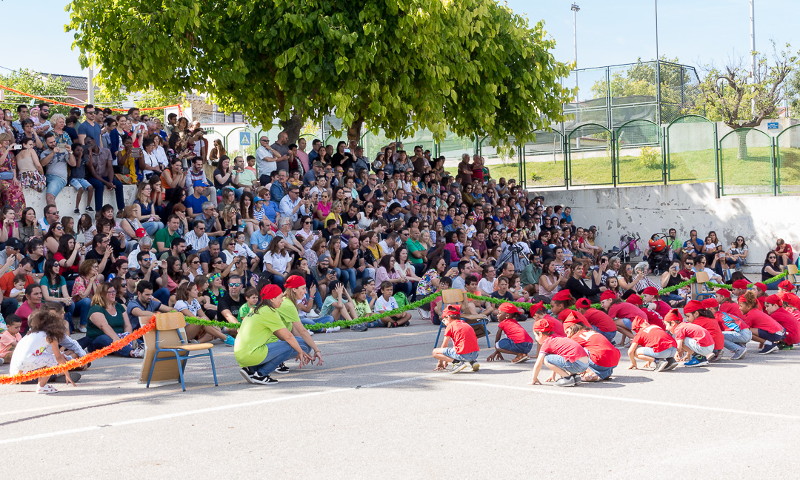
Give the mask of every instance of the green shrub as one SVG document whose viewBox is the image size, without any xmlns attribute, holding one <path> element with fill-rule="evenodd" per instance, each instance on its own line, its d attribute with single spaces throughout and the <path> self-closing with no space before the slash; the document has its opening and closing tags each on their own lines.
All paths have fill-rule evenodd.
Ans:
<svg viewBox="0 0 800 480">
<path fill-rule="evenodd" d="M 657 148 L 651 147 L 641 147 L 641 156 L 639 157 L 639 161 L 640 165 L 646 168 L 655 169 L 660 169 L 662 166 L 662 161 L 660 152 Z"/>
</svg>

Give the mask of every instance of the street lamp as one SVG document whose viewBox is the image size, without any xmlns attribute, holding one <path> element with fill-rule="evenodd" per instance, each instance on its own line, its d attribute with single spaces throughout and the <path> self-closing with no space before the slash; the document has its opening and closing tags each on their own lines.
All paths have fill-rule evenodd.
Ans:
<svg viewBox="0 0 800 480">
<path fill-rule="evenodd" d="M 575 115 L 576 125 L 580 125 L 579 83 L 577 65 L 577 14 L 580 10 L 578 3 L 572 3 L 570 8 L 573 13 L 573 44 L 574 48 L 575 80 L 576 91 L 575 104 Z M 580 148 L 580 139 L 576 138 L 576 148 Z"/>
</svg>

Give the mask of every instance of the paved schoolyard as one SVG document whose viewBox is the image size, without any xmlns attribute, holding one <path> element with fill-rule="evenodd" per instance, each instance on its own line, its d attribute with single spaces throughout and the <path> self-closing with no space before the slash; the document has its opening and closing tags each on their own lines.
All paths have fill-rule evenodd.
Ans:
<svg viewBox="0 0 800 480">
<path fill-rule="evenodd" d="M 787 351 L 764 357 L 751 352 L 742 362 L 724 360 L 709 367 L 660 373 L 628 370 L 625 356 L 612 381 L 564 389 L 550 385 L 529 386 L 532 364 L 483 363 L 479 373 L 432 373 L 435 362 L 430 356 L 436 327 L 415 318 L 413 327 L 315 335 L 325 354 L 326 365 L 280 375 L 274 386 L 247 385 L 238 374 L 230 347 L 215 347 L 220 385 L 214 388 L 205 358 L 193 361 L 187 369 L 189 391 L 183 393 L 176 383 L 147 389 L 138 383 L 139 361 L 117 358 L 99 360 L 74 389 L 60 384 L 61 393 L 49 396 L 33 394 L 34 385 L 0 386 L 0 445 L 8 456 L 3 477 L 21 479 L 50 474 L 98 477 L 173 478 L 177 475 L 203 479 L 265 476 L 269 478 L 368 478 L 503 478 L 758 478 L 796 475 L 800 445 L 796 432 L 800 426 L 800 382 L 796 381 L 800 351 Z"/>
</svg>

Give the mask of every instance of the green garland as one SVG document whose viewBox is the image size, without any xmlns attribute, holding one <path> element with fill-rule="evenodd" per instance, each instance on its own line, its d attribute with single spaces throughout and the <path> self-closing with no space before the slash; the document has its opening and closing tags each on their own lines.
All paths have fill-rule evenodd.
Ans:
<svg viewBox="0 0 800 480">
<path fill-rule="evenodd" d="M 692 277 L 691 279 L 681 282 L 678 284 L 659 290 L 659 295 L 664 295 L 683 288 L 692 284 L 696 282 L 696 278 Z"/>
<path fill-rule="evenodd" d="M 764 281 L 759 283 L 769 284 L 784 278 L 789 274 L 785 271 L 781 273 Z M 706 284 L 712 287 L 717 288 L 730 289 L 733 287 L 728 284 L 720 284 L 712 282 L 706 282 Z M 746 286 L 751 289 L 756 283 L 750 283 Z"/>
</svg>

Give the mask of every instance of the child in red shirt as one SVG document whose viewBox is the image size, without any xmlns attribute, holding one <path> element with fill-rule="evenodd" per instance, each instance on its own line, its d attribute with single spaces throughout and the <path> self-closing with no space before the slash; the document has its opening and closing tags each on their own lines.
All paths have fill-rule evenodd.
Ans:
<svg viewBox="0 0 800 480">
<path fill-rule="evenodd" d="M 614 321 L 617 326 L 617 331 L 629 339 L 633 339 L 634 335 L 631 328 L 633 319 L 638 316 L 643 318 L 647 318 L 645 313 L 639 308 L 616 297 L 616 294 L 609 290 L 605 290 L 601 296 L 601 306 Z"/>
<path fill-rule="evenodd" d="M 759 309 L 757 297 L 754 292 L 748 291 L 739 297 L 739 306 L 744 315 L 745 321 L 750 324 L 753 340 L 762 344 L 758 354 L 769 354 L 779 350 L 779 343 L 782 342 L 786 334 L 786 330 L 776 321 L 770 316 Z"/>
<path fill-rule="evenodd" d="M 713 353 L 714 345 L 714 341 L 709 332 L 704 328 L 693 323 L 685 323 L 676 308 L 668 313 L 665 319 L 667 329 L 673 336 L 677 343 L 677 361 L 685 361 L 684 367 L 696 367 L 708 365 L 707 357 Z"/>
<path fill-rule="evenodd" d="M 752 338 L 752 334 L 749 323 L 745 321 L 739 309 L 738 304 L 733 304 L 733 302 L 727 301 L 719 305 L 719 309 L 714 315 L 722 329 L 725 348 L 732 352 L 731 360 L 737 360 L 742 359 L 746 353 L 746 345 Z M 730 298 L 722 294 L 722 299 Z M 731 308 L 730 305 L 735 305 L 735 309 Z M 716 298 L 720 298 L 719 293 Z"/>
<path fill-rule="evenodd" d="M 642 291 L 642 297 L 644 304 L 647 304 L 645 308 L 650 308 L 659 314 L 663 318 L 671 309 L 670 305 L 659 298 L 658 289 L 655 287 L 651 286 L 646 288 Z"/>
<path fill-rule="evenodd" d="M 663 329 L 666 329 L 663 320 L 663 316 L 657 312 L 646 307 L 642 298 L 639 295 L 633 294 L 626 299 L 626 302 L 631 304 L 637 307 L 644 312 L 648 321 L 652 325 L 656 325 Z"/>
<path fill-rule="evenodd" d="M 600 310 L 591 307 L 590 301 L 586 298 L 581 298 L 576 303 L 576 307 L 579 311 L 589 323 L 593 329 L 602 335 L 613 344 L 617 331 L 617 326 L 612 317 Z"/>
<path fill-rule="evenodd" d="M 530 316 L 536 320 L 545 318 L 549 321 L 553 331 L 553 336 L 566 337 L 563 326 L 561 321 L 548 314 L 544 308 L 542 302 L 539 302 L 531 306 L 530 311 Z"/>
<path fill-rule="evenodd" d="M 568 338 L 574 340 L 588 352 L 590 360 L 588 368 L 582 375 L 581 380 L 591 382 L 605 380 L 609 379 L 614 369 L 618 365 L 621 355 L 619 351 L 606 337 L 594 330 L 586 327 L 583 323 L 574 320 L 574 317 L 569 317 L 564 324 Z"/>
<path fill-rule="evenodd" d="M 477 360 L 480 349 L 478 345 L 478 340 L 473 328 L 468 324 L 460 319 L 461 310 L 459 305 L 450 305 L 444 309 L 442 321 L 446 326 L 444 337 L 441 347 L 433 350 L 432 354 L 438 361 L 435 371 L 445 370 L 451 362 L 454 367 L 451 373 L 457 373 L 471 367 L 472 372 L 477 372 L 480 366 Z M 454 347 L 448 347 L 449 341 L 453 339 Z"/>
<path fill-rule="evenodd" d="M 532 385 L 541 385 L 538 376 L 544 364 L 554 373 L 547 381 L 554 381 L 557 374 L 561 377 L 554 383 L 558 386 L 566 387 L 575 386 L 580 382 L 581 376 L 589 367 L 589 357 L 584 349 L 574 340 L 564 337 L 553 336 L 553 324 L 548 318 L 539 318 L 535 323 L 533 328 L 536 341 L 540 344 L 540 347 L 533 373 Z"/>
<path fill-rule="evenodd" d="M 522 326 L 519 325 L 517 316 L 523 311 L 511 303 L 505 302 L 498 307 L 498 313 L 497 317 L 499 322 L 495 340 L 496 351 L 487 358 L 488 361 L 503 360 L 502 353 L 512 354 L 516 355 L 511 363 L 521 363 L 529 360 L 529 354 L 533 346 L 533 339 Z M 506 337 L 501 339 L 502 333 L 505 333 Z"/>
<path fill-rule="evenodd" d="M 660 372 L 674 369 L 678 364 L 674 358 L 677 352 L 677 344 L 673 338 L 666 332 L 658 326 L 650 325 L 643 317 L 639 316 L 633 320 L 631 327 L 636 334 L 633 339 L 628 352 L 631 363 L 629 369 L 638 369 L 636 360 L 639 359 L 647 362 L 646 366 L 655 362 L 655 370 Z"/>
<path fill-rule="evenodd" d="M 793 315 L 783 308 L 783 303 L 779 296 L 773 294 L 765 298 L 765 311 L 786 330 L 786 334 L 783 341 L 779 342 L 779 350 L 792 349 L 795 343 L 800 343 L 800 324 Z"/>
<path fill-rule="evenodd" d="M 793 283 L 787 280 L 781 281 L 778 286 L 779 290 L 777 294 L 780 297 L 784 304 L 784 308 L 788 310 L 800 310 L 800 298 L 794 293 L 795 287 Z"/>
</svg>

